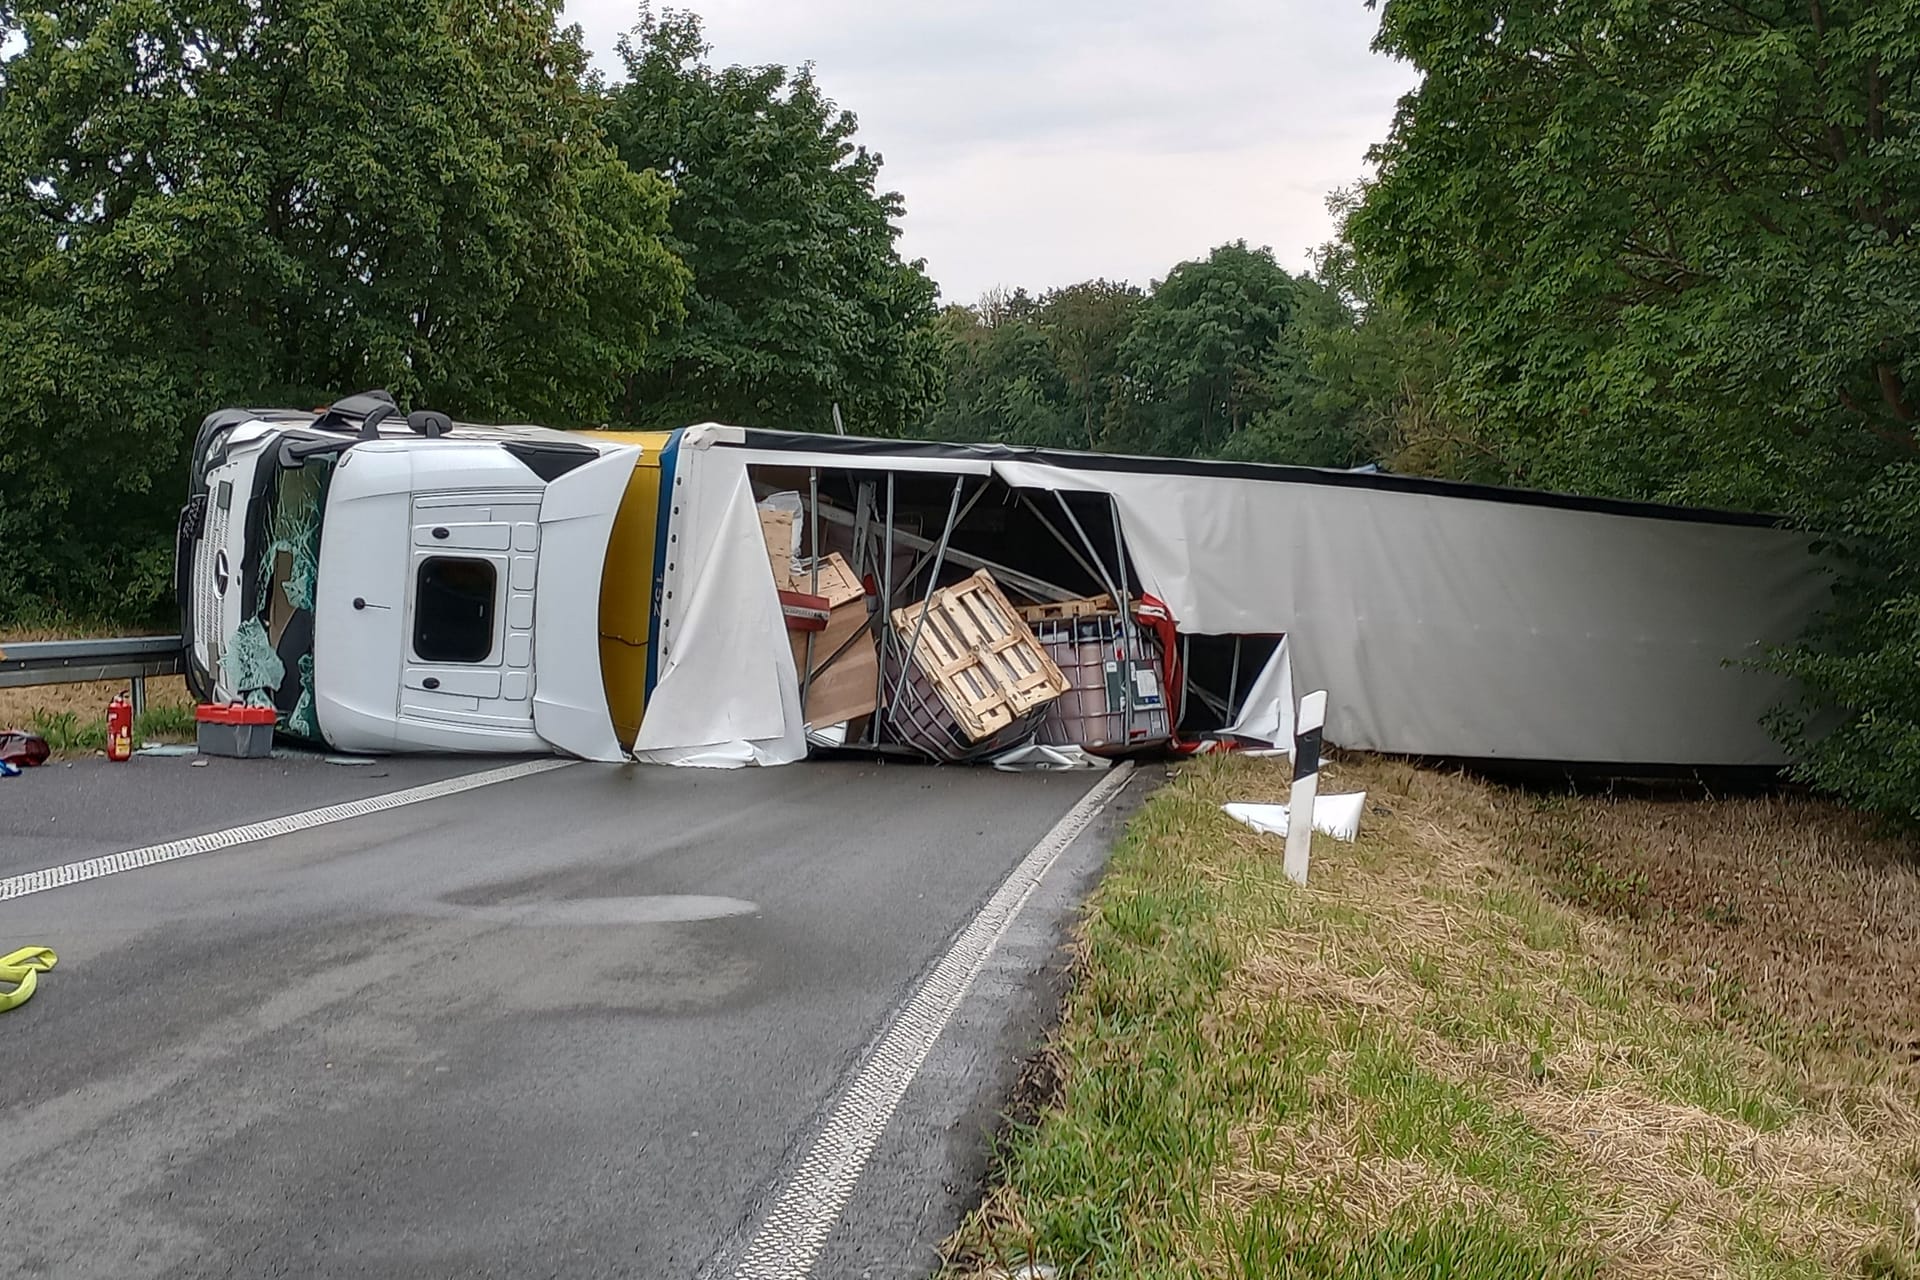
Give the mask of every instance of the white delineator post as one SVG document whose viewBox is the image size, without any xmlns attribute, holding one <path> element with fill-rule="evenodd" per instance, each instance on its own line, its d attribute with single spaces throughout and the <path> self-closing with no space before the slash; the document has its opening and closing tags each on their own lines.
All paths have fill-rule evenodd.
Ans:
<svg viewBox="0 0 1920 1280">
<path fill-rule="evenodd" d="M 1288 813 L 1287 835 L 1283 869 L 1288 878 L 1301 886 L 1307 883 L 1313 824 L 1313 813 L 1317 790 L 1327 693 L 1323 690 L 1308 693 L 1302 700 L 1295 720 L 1293 774 Z"/>
</svg>

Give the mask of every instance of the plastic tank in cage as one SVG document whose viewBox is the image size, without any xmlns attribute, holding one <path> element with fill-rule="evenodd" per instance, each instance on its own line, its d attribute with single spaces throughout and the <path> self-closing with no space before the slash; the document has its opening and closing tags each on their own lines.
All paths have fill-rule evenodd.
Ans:
<svg viewBox="0 0 1920 1280">
<path fill-rule="evenodd" d="M 905 663 L 906 679 L 900 680 L 903 661 L 899 646 L 889 644 L 883 668 L 882 695 L 882 740 L 910 748 L 941 762 L 955 763 L 976 760 L 1003 752 L 1031 740 L 1046 707 L 1039 707 L 1016 717 L 1004 727 L 979 741 L 970 741 L 936 687 L 916 663 Z"/>
<path fill-rule="evenodd" d="M 1115 612 L 1031 623 L 1032 629 L 1069 682 L 1069 690 L 1046 706 L 1035 736 L 1042 744 L 1079 746 L 1094 754 L 1111 754 L 1163 746 L 1171 736 L 1163 657 L 1157 638 Z"/>
</svg>

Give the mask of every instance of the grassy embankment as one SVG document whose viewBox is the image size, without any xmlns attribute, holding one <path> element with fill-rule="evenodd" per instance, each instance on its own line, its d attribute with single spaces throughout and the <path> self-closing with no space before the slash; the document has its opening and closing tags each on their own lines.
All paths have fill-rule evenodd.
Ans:
<svg viewBox="0 0 1920 1280">
<path fill-rule="evenodd" d="M 1371 795 L 1359 843 L 1317 842 L 1310 888 L 1293 889 L 1280 874 L 1280 841 L 1250 833 L 1217 810 L 1225 799 L 1284 799 L 1284 771 L 1271 763 L 1209 757 L 1191 763 L 1138 813 L 1081 927 L 1078 979 L 1054 1042 L 1035 1068 L 1038 1116 L 1007 1133 L 984 1204 L 949 1245 L 955 1272 L 1023 1271 L 1028 1258 L 1072 1276 L 1915 1276 L 1920 1230 L 1920 884 L 1914 847 L 1822 802 L 1780 797 L 1701 801 L 1541 797 L 1378 759 L 1338 765 L 1322 787 Z"/>
</svg>

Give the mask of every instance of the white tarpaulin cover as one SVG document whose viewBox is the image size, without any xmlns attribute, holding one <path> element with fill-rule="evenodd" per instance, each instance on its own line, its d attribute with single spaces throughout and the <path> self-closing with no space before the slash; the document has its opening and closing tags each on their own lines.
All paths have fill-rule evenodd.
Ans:
<svg viewBox="0 0 1920 1280">
<path fill-rule="evenodd" d="M 1282 639 L 1248 691 L 1239 714 L 1223 731 L 1229 736 L 1272 744 L 1291 757 L 1293 749 L 1295 705 L 1291 658 L 1287 641 Z"/>
<path fill-rule="evenodd" d="M 985 446 L 947 446 L 706 428 L 688 432 L 681 454 L 684 559 L 661 611 L 673 634 L 641 729 L 640 758 L 683 757 L 691 744 L 740 762 L 796 759 L 803 749 L 795 675 L 757 528 L 745 464 L 992 474 L 1013 487 L 1107 493 L 1115 503 L 1138 582 L 1166 604 L 1183 634 L 1287 635 L 1285 659 L 1296 682 L 1330 691 L 1326 739 L 1341 746 L 1412 754 L 1570 763 L 1711 766 L 1772 765 L 1783 759 L 1760 719 L 1790 693 L 1782 681 L 1744 665 L 1800 633 L 1828 591 L 1801 535 L 1749 518 L 1395 478 L 1232 464 L 1106 458 Z"/>
<path fill-rule="evenodd" d="M 1367 792 L 1318 796 L 1312 808 L 1312 829 L 1343 841 L 1352 842 L 1357 838 Z M 1289 806 L 1285 804 L 1265 804 L 1230 802 L 1221 807 L 1228 815 L 1259 832 L 1283 837 L 1287 835 L 1289 824 Z"/>
<path fill-rule="evenodd" d="M 746 470 L 737 458 L 721 451 L 683 445 L 678 456 L 670 500 L 678 510 L 669 527 L 672 544 L 662 585 L 659 672 L 649 697 L 632 755 L 649 763 L 720 767 L 790 763 L 807 755 L 797 676 Z"/>
<path fill-rule="evenodd" d="M 1777 764 L 1784 758 L 1760 720 L 1790 692 L 1784 682 L 1740 665 L 1797 636 L 1827 595 L 1801 534 L 1760 525 L 1642 516 L 1384 488 L 1066 468 L 1005 462 L 996 471 L 1012 483 L 1106 491 L 1117 503 L 1130 554 L 1147 589 L 1166 603 L 1183 632 L 1290 635 L 1296 680 L 1329 691 L 1327 740 L 1350 747 L 1416 754 L 1543 761 L 1729 765 Z"/>
<path fill-rule="evenodd" d="M 1341 746 L 1464 758 L 1690 766 L 1770 766 L 1783 760 L 1760 720 L 1790 694 L 1785 681 L 1752 669 L 1748 662 L 1798 635 L 1829 594 L 1804 536 L 1756 518 L 1283 466 L 1119 459 L 998 447 L 738 432 L 713 454 L 833 470 L 990 470 L 1009 486 L 1112 494 L 1140 584 L 1166 604 L 1182 632 L 1203 635 L 1284 635 L 1294 682 L 1329 690 L 1326 739 Z M 761 662 L 781 660 L 769 644 Z"/>
</svg>

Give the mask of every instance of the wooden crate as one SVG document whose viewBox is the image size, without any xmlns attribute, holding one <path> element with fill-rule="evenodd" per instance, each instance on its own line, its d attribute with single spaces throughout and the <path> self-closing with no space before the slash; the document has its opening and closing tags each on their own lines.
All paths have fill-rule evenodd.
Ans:
<svg viewBox="0 0 1920 1280">
<path fill-rule="evenodd" d="M 912 644 L 918 626 L 918 646 L 912 654 L 916 666 L 931 679 L 965 736 L 976 742 L 991 736 L 1020 716 L 1060 696 L 1069 687 L 1065 677 L 985 570 L 933 594 L 921 627 L 922 606 L 916 603 L 895 610 L 890 621 L 902 651 Z"/>
<path fill-rule="evenodd" d="M 1017 611 L 1023 620 L 1030 624 L 1074 619 L 1082 617 L 1112 614 L 1116 612 L 1111 596 L 1103 593 L 1095 596 L 1055 602 L 1046 602 L 1018 606 Z"/>
</svg>

